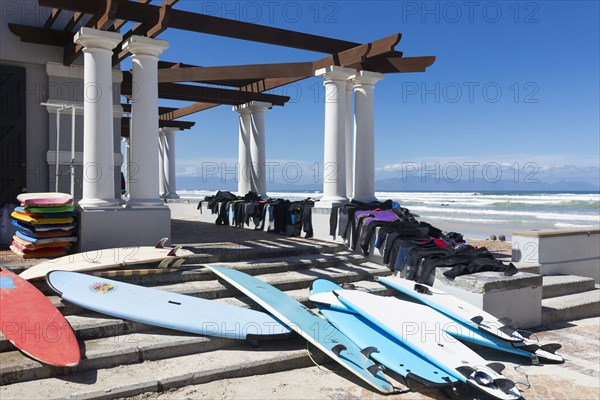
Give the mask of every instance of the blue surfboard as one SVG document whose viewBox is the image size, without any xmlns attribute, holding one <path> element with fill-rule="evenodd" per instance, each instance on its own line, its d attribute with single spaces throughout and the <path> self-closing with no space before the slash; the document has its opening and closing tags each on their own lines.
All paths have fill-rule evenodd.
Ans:
<svg viewBox="0 0 600 400">
<path fill-rule="evenodd" d="M 28 223 L 14 219 L 12 219 L 12 223 L 15 227 L 23 232 L 45 232 L 49 231 L 53 232 L 56 231 L 69 231 L 74 229 L 77 225 L 75 222 L 67 224 L 58 224 L 36 225 L 28 224 Z"/>
<path fill-rule="evenodd" d="M 290 334 L 290 330 L 266 313 L 195 297 L 163 291 L 73 272 L 63 271 L 52 271 L 46 275 L 47 284 L 66 301 L 87 309 L 119 318 L 175 330 L 204 335 L 235 339 L 275 338 Z"/>
<path fill-rule="evenodd" d="M 375 347 L 377 351 L 371 353 L 370 357 L 390 370 L 394 371 L 404 378 L 408 387 L 412 381 L 435 388 L 454 386 L 460 384 L 458 380 L 404 346 L 383 330 L 365 318 L 356 314 L 341 304 L 337 309 L 321 303 L 317 303 L 321 313 L 356 344 L 359 348 L 364 348 L 370 345 Z M 320 293 L 330 292 L 343 289 L 335 283 L 322 279 L 317 279 L 312 283 L 310 292 L 311 296 Z"/>
<path fill-rule="evenodd" d="M 77 242 L 77 236 L 72 236 L 69 232 L 65 232 L 65 236 L 61 236 L 42 238 L 38 238 L 25 234 L 20 231 L 16 231 L 16 236 L 23 240 L 33 244 L 42 244 L 58 242 Z"/>
<path fill-rule="evenodd" d="M 380 370 L 380 366 L 376 364 L 362 353 L 360 348 L 334 326 L 291 297 L 265 282 L 237 270 L 215 266 L 206 266 L 212 271 L 258 303 L 283 323 L 313 344 L 353 374 L 383 393 L 392 393 L 395 389 Z"/>
</svg>

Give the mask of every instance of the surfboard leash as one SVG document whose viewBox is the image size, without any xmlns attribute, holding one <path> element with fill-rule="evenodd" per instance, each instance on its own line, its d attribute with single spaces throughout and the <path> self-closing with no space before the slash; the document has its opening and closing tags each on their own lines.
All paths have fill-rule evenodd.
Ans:
<svg viewBox="0 0 600 400">
<path fill-rule="evenodd" d="M 332 369 L 327 370 L 324 368 L 313 359 L 315 358 L 313 358 L 309 348 L 309 343 L 307 340 L 306 345 L 306 347 L 307 353 L 310 359 L 317 368 L 322 371 L 325 372 L 331 373 L 332 372 L 339 372 L 344 371 L 341 369 L 336 369 L 330 368 Z"/>
<path fill-rule="evenodd" d="M 527 382 L 515 381 L 515 385 L 523 385 L 524 387 L 523 389 L 519 388 L 519 390 L 525 391 L 531 388 L 531 384 L 529 380 L 528 374 L 522 369 L 523 365 L 516 365 L 518 366 L 514 366 L 515 371 L 519 372 L 525 376 L 525 381 Z"/>
</svg>

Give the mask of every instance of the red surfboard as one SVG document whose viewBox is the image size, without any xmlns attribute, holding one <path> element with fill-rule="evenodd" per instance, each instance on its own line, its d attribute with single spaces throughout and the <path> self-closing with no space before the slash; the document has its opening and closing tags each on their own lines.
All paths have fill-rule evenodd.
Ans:
<svg viewBox="0 0 600 400">
<path fill-rule="evenodd" d="M 72 328 L 68 322 L 52 303 L 34 286 L 9 270 L 2 268 L 0 272 L 0 330 L 14 346 L 30 357 L 43 363 L 60 367 L 74 367 L 80 362 L 80 348 Z"/>
</svg>

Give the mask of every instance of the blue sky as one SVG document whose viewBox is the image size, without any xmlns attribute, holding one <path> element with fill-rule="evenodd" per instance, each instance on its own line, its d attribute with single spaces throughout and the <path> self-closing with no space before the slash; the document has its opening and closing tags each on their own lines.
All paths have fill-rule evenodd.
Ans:
<svg viewBox="0 0 600 400">
<path fill-rule="evenodd" d="M 426 73 L 388 74 L 376 87 L 375 111 L 377 179 L 402 176 L 410 165 L 444 173 L 446 165 L 459 166 L 464 176 L 470 163 L 478 163 L 481 175 L 486 165 L 500 165 L 505 176 L 519 171 L 518 180 L 531 173 L 543 181 L 582 181 L 598 185 L 600 162 L 599 1 L 470 2 L 374 1 L 218 2 L 181 0 L 176 8 L 364 43 L 399 32 L 404 35 L 396 48 L 408 56 L 435 55 L 437 60 Z M 309 78 L 290 87 L 276 89 L 272 93 L 292 95 L 292 101 L 284 107 L 276 107 L 266 113 L 267 139 L 267 161 L 275 163 L 298 162 L 305 176 L 311 176 L 313 163 L 322 163 L 324 110 L 322 79 Z M 325 55 L 305 51 L 168 29 L 159 37 L 172 43 L 160 59 L 208 66 L 300 61 L 312 61 Z M 222 106 L 184 118 L 197 122 L 192 130 L 180 133 L 177 138 L 177 171 L 180 176 L 202 176 L 203 163 L 212 162 L 233 164 L 237 158 L 238 120 L 230 106 Z M 162 102 L 166 105 L 185 106 L 183 102 Z"/>
</svg>

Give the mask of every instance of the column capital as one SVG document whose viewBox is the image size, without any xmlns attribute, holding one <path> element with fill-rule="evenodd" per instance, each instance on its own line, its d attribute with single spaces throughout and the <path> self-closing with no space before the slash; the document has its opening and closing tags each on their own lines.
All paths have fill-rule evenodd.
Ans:
<svg viewBox="0 0 600 400">
<path fill-rule="evenodd" d="M 135 35 L 133 35 L 127 39 L 125 43 L 123 43 L 122 49 L 127 51 L 135 57 L 144 55 L 157 57 L 165 50 L 169 47 L 169 41 L 156 39 Z"/>
<path fill-rule="evenodd" d="M 164 127 L 160 129 L 162 129 L 165 135 L 175 135 L 181 129 L 174 127 Z"/>
<path fill-rule="evenodd" d="M 384 74 L 379 73 L 370 71 L 360 70 L 362 71 L 357 71 L 355 75 L 354 75 L 349 78 L 352 82 L 354 86 L 359 85 L 373 85 L 379 81 L 384 79 Z"/>
<path fill-rule="evenodd" d="M 232 107 L 232 111 L 234 111 L 240 114 L 249 114 L 250 112 L 246 104 L 242 104 L 240 105 L 234 106 Z"/>
<path fill-rule="evenodd" d="M 86 49 L 95 49 L 111 51 L 122 41 L 122 37 L 119 33 L 100 30 L 86 27 L 82 27 L 75 35 L 73 39 L 74 43 L 82 45 Z"/>
<path fill-rule="evenodd" d="M 318 69 L 320 70 L 315 71 L 315 76 L 323 78 L 327 80 L 346 80 L 348 79 L 357 72 L 355 69 L 336 66 L 329 66 L 329 67 Z"/>
</svg>

